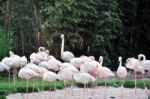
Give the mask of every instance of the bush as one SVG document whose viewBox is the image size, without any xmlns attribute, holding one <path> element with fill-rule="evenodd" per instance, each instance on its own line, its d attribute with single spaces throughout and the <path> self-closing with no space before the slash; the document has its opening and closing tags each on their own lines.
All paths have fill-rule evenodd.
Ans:
<svg viewBox="0 0 150 99">
<path fill-rule="evenodd" d="M 12 34 L 13 36 L 13 32 L 9 31 L 8 32 L 4 31 L 3 27 L 0 26 L 0 59 L 1 59 L 7 55 L 9 50 L 13 49 L 12 48 L 13 40 Z"/>
<path fill-rule="evenodd" d="M 0 95 L 0 99 L 6 99 L 6 96 L 2 95 Z"/>
</svg>

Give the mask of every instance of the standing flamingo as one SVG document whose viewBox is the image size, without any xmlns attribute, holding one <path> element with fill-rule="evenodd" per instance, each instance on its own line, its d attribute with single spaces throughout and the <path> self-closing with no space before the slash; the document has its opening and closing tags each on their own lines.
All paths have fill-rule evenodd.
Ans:
<svg viewBox="0 0 150 99">
<path fill-rule="evenodd" d="M 9 57 L 4 57 L 6 58 L 3 58 L 1 62 L 5 64 L 7 65 L 5 66 L 9 66 L 7 67 L 12 68 L 14 63 L 14 60 Z M 9 72 L 9 76 L 8 80 L 10 83 L 10 70 Z"/>
<path fill-rule="evenodd" d="M 56 79 L 58 79 L 58 75 L 56 73 L 49 71 L 47 73 L 46 71 L 43 75 L 43 80 L 46 81 L 50 82 L 58 80 Z M 54 91 L 56 88 L 56 82 L 55 82 L 55 86 Z M 51 93 L 50 94 L 50 99 L 51 99 Z M 50 90 L 51 91 L 51 87 Z"/>
<path fill-rule="evenodd" d="M 119 57 L 119 66 L 117 70 L 117 74 L 123 81 L 121 84 L 121 99 L 123 96 L 123 89 L 124 83 L 124 79 L 127 75 L 127 71 L 125 67 L 122 66 L 122 57 Z"/>
<path fill-rule="evenodd" d="M 142 67 L 143 67 L 144 70 L 147 70 L 150 71 L 150 60 L 146 60 L 146 58 L 145 55 L 141 54 L 138 55 L 139 65 Z M 146 88 L 145 81 L 143 80 L 144 86 L 145 86 L 145 91 L 147 93 L 147 87 Z M 143 58 L 143 60 L 140 59 Z M 144 78 L 144 77 L 141 77 Z M 142 75 L 143 76 L 143 75 Z"/>
<path fill-rule="evenodd" d="M 13 66 L 13 70 L 14 74 L 13 77 L 14 81 L 14 85 L 15 85 L 17 78 L 17 68 L 21 66 L 21 57 L 15 54 L 13 53 L 15 52 L 9 51 L 10 58 L 13 59 L 14 63 L 12 66 Z"/>
<path fill-rule="evenodd" d="M 69 51 L 65 51 L 64 53 L 64 34 L 61 34 L 62 43 L 61 46 L 61 58 L 62 60 L 70 62 L 71 59 L 75 57 L 73 53 Z"/>
<path fill-rule="evenodd" d="M 85 99 L 85 98 L 86 84 L 87 84 L 91 81 L 94 81 L 95 83 L 96 79 L 97 78 L 95 78 L 89 74 L 87 73 L 83 73 L 85 72 L 81 73 L 77 73 L 73 76 L 76 82 L 80 82 L 80 83 L 84 84 L 84 90 L 83 99 Z"/>
<path fill-rule="evenodd" d="M 0 72 L 5 71 L 3 70 L 7 70 L 9 72 L 10 71 L 10 67 L 9 67 L 5 64 L 1 62 L 0 63 Z"/>
<path fill-rule="evenodd" d="M 103 57 L 101 55 L 99 58 L 100 63 L 101 67 L 100 65 L 99 70 L 98 78 L 104 78 L 105 82 L 105 89 L 104 94 L 104 98 L 106 98 L 106 80 L 109 76 L 110 77 L 114 76 L 114 74 L 110 69 L 106 67 L 102 67 L 103 61 Z"/>
<path fill-rule="evenodd" d="M 34 77 L 40 76 L 39 75 L 39 74 L 35 72 L 31 69 L 27 68 L 24 68 L 20 69 L 20 70 L 18 74 L 18 77 L 23 78 L 27 79 L 26 80 L 26 93 L 28 94 L 28 80 Z M 28 99 L 28 95 L 27 95 L 27 99 Z"/>
<path fill-rule="evenodd" d="M 135 78 L 134 76 L 135 84 L 134 93 L 137 94 L 137 90 L 136 92 L 137 87 L 136 76 L 136 72 L 141 72 L 143 76 L 143 74 L 145 74 L 144 68 L 139 65 L 139 61 L 137 59 L 133 58 L 128 58 L 126 61 L 126 67 L 130 69 L 134 70 L 134 74 Z"/>
</svg>

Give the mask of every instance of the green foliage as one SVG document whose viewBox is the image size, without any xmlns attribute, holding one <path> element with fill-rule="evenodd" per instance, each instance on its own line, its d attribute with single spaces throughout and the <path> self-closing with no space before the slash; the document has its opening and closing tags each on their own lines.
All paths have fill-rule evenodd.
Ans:
<svg viewBox="0 0 150 99">
<path fill-rule="evenodd" d="M 6 96 L 2 95 L 0 95 L 0 99 L 6 99 Z"/>
<path fill-rule="evenodd" d="M 7 31 L 9 32 L 4 31 L 4 28 L 0 26 L 0 59 L 1 59 L 6 56 L 7 56 L 7 55 L 10 49 L 11 51 L 13 44 L 13 35 L 12 37 L 13 33 L 12 31 Z"/>
<path fill-rule="evenodd" d="M 58 42 L 54 44 L 54 49 L 59 52 L 60 52 L 60 43 L 57 38 L 59 38 L 59 41 L 60 41 L 60 34 L 64 32 L 66 40 L 65 47 L 66 49 L 74 51 L 75 55 L 79 56 L 83 54 L 93 55 L 97 57 L 98 59 L 99 55 L 103 55 L 107 60 L 107 64 L 112 63 L 110 55 L 111 56 L 113 57 L 117 55 L 112 54 L 117 48 L 116 44 L 113 44 L 116 40 L 117 37 L 122 35 L 122 30 L 121 32 L 122 24 L 122 23 L 119 16 L 121 13 L 118 6 L 118 3 L 114 0 L 110 2 L 110 0 L 104 0 L 106 1 L 100 0 L 90 0 L 86 1 L 82 0 L 79 2 L 76 0 L 56 0 L 52 3 L 46 4 L 46 5 L 43 9 L 46 13 L 48 17 L 47 21 L 45 22 L 49 23 L 46 26 L 49 31 L 50 38 L 54 41 L 52 42 Z M 81 53 L 78 52 L 83 52 Z"/>
</svg>

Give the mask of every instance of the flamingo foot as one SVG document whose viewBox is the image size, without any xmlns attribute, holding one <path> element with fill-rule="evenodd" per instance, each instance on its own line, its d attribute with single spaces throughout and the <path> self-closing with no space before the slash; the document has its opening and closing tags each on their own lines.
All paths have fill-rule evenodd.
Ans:
<svg viewBox="0 0 150 99">
<path fill-rule="evenodd" d="M 145 94 L 148 94 L 148 90 L 146 86 L 144 92 L 145 90 Z"/>
<path fill-rule="evenodd" d="M 134 94 L 137 94 L 137 88 L 134 88 Z"/>
<path fill-rule="evenodd" d="M 124 95 L 122 93 L 120 97 L 121 97 L 121 99 L 125 98 L 124 97 Z"/>
</svg>

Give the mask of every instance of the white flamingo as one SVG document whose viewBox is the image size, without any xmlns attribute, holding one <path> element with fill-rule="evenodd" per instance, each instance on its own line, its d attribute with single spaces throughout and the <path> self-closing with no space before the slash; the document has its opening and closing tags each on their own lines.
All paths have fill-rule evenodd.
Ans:
<svg viewBox="0 0 150 99">
<path fill-rule="evenodd" d="M 125 67 L 123 66 L 122 65 L 122 57 L 119 57 L 119 61 L 118 59 L 119 63 L 119 66 L 117 70 L 117 74 L 123 81 L 121 84 L 121 99 L 123 96 L 123 92 L 124 80 L 127 75 L 127 71 Z"/>
<path fill-rule="evenodd" d="M 73 76 L 76 82 L 80 82 L 80 83 L 84 84 L 84 90 L 83 99 L 85 99 L 86 83 L 87 84 L 91 81 L 95 82 L 96 80 L 96 78 L 95 78 L 89 74 L 87 73 L 81 72 L 83 73 L 77 73 Z"/>
<path fill-rule="evenodd" d="M 73 53 L 69 51 L 64 51 L 64 34 L 61 34 L 62 43 L 61 46 L 61 58 L 62 60 L 70 62 L 71 59 L 75 57 Z"/>
</svg>

